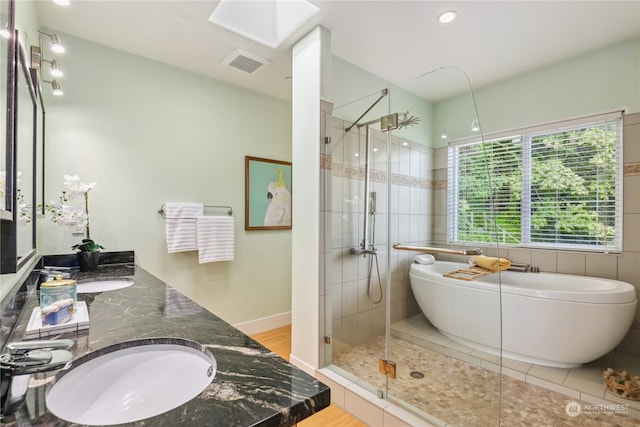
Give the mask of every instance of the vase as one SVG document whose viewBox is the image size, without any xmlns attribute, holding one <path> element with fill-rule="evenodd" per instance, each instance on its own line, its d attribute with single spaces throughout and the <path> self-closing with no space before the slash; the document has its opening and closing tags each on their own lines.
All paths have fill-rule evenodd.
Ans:
<svg viewBox="0 0 640 427">
<path fill-rule="evenodd" d="M 84 272 L 89 271 L 94 271 L 98 268 L 100 252 L 98 251 L 89 252 L 85 252 L 79 251 L 81 252 L 77 252 L 77 257 L 80 270 Z"/>
</svg>

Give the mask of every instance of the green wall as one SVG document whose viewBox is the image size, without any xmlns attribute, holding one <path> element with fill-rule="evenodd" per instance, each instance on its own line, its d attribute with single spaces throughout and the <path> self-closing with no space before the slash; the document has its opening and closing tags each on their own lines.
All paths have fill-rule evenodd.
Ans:
<svg viewBox="0 0 640 427">
<path fill-rule="evenodd" d="M 625 109 L 627 114 L 640 112 L 640 39 L 636 38 L 621 43 L 536 70 L 484 87 L 476 88 L 471 82 L 483 133 L 488 133 L 506 130 L 619 109 Z M 467 106 L 468 99 L 453 98 L 436 104 L 436 129 L 447 128 L 455 120 L 461 105 Z"/>
<path fill-rule="evenodd" d="M 244 231 L 244 163 L 246 155 L 291 161 L 291 106 L 288 102 L 67 35 L 61 35 L 67 46 L 64 62 L 63 97 L 47 95 L 46 200 L 57 200 L 62 190 L 64 174 L 79 175 L 83 182 L 97 182 L 97 188 L 90 193 L 91 237 L 109 250 L 135 250 L 138 264 L 226 320 L 233 324 L 289 312 L 291 289 L 291 230 Z M 163 220 L 157 212 L 162 204 L 171 201 L 189 201 L 232 206 L 235 220 L 235 261 L 199 264 L 197 252 L 167 253 Z M 48 217 L 39 221 L 39 253 L 44 254 L 71 253 L 70 246 L 82 237 L 72 235 L 70 229 L 52 224 Z M 224 214 L 224 209 L 207 213 Z"/>
</svg>

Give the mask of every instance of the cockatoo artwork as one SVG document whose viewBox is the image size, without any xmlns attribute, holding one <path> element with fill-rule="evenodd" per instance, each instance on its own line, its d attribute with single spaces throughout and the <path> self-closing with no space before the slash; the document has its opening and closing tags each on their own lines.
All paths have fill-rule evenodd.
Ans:
<svg viewBox="0 0 640 427">
<path fill-rule="evenodd" d="M 264 223 L 265 226 L 291 226 L 291 195 L 284 180 L 284 175 L 282 170 L 278 168 L 278 180 L 274 182 L 270 182 L 267 187 L 267 198 L 270 200 L 265 214 Z"/>
</svg>

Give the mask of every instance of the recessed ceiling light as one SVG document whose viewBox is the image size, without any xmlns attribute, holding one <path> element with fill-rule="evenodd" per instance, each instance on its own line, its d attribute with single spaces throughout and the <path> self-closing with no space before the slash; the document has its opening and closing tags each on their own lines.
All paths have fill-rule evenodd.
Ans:
<svg viewBox="0 0 640 427">
<path fill-rule="evenodd" d="M 453 10 L 449 10 L 443 12 L 438 15 L 438 21 L 441 23 L 446 24 L 451 22 L 456 19 L 457 13 L 457 12 Z"/>
<path fill-rule="evenodd" d="M 290 0 L 286 1 L 270 0 L 221 0 L 210 17 L 209 21 L 250 39 L 275 49 L 296 30 L 320 10 L 317 7 L 304 0 Z"/>
</svg>

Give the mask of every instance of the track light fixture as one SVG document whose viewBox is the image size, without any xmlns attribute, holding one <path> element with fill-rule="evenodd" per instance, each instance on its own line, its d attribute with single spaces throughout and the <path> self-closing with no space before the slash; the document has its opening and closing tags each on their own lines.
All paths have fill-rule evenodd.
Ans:
<svg viewBox="0 0 640 427">
<path fill-rule="evenodd" d="M 52 91 L 53 95 L 58 96 L 59 96 L 63 95 L 63 91 L 59 83 L 55 80 L 50 81 L 44 80 L 42 81 L 45 83 L 50 83 L 52 86 Z"/>
<path fill-rule="evenodd" d="M 51 41 L 51 49 L 53 52 L 60 53 L 65 51 L 64 47 L 61 43 L 60 37 L 56 34 L 50 34 L 40 31 L 39 32 L 39 44 L 36 46 L 31 46 L 31 68 L 35 69 L 38 73 L 43 82 L 52 84 L 53 95 L 59 96 L 63 94 L 60 84 L 55 80 L 44 80 L 42 75 L 43 71 L 42 66 L 43 62 L 50 63 L 50 73 L 52 77 L 59 78 L 63 76 L 62 70 L 59 64 L 55 59 L 51 60 L 48 60 L 43 57 L 43 45 L 42 41 L 43 37 L 49 37 Z"/>
<path fill-rule="evenodd" d="M 41 40 L 42 36 L 46 36 L 50 38 L 51 42 L 51 50 L 57 53 L 63 53 L 65 52 L 65 48 L 63 44 L 61 42 L 59 35 L 55 33 L 51 34 L 46 33 L 41 31 L 39 31 L 40 46 L 42 46 Z"/>
<path fill-rule="evenodd" d="M 43 62 L 48 62 L 51 66 L 50 74 L 54 77 L 62 77 L 63 73 L 57 61 L 55 60 L 50 61 L 45 59 L 42 59 Z"/>
</svg>

